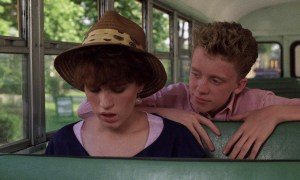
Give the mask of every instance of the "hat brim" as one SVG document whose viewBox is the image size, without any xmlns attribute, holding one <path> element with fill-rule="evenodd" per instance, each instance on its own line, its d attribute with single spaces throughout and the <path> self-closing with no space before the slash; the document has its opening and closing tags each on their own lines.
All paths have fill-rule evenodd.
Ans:
<svg viewBox="0 0 300 180">
<path fill-rule="evenodd" d="M 144 87 L 141 93 L 139 93 L 140 97 L 143 98 L 149 96 L 153 94 L 159 90 L 165 85 L 167 78 L 166 72 L 160 60 L 152 54 L 142 50 L 121 44 L 109 43 L 108 42 L 104 43 L 98 43 L 93 43 L 81 45 L 73 48 L 62 53 L 55 58 L 54 65 L 57 71 L 64 80 L 72 86 L 81 91 L 85 90 L 80 87 L 76 87 L 74 80 L 74 75 L 75 69 L 79 61 L 76 57 L 77 52 L 83 49 L 88 48 L 94 46 L 102 46 L 106 45 L 121 46 L 128 49 L 129 51 L 143 54 L 145 61 L 148 61 L 148 63 L 151 67 L 152 72 L 153 76 L 150 81 L 144 83 Z"/>
</svg>

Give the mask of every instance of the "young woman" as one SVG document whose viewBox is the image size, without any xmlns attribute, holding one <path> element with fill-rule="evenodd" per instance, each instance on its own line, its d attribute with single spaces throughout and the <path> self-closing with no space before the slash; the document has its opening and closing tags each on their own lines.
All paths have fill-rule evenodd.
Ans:
<svg viewBox="0 0 300 180">
<path fill-rule="evenodd" d="M 85 92 L 87 99 L 93 112 L 89 118 L 66 126 L 59 130 L 50 141 L 46 150 L 46 155 L 82 156 L 121 157 L 205 157 L 205 152 L 187 128 L 180 124 L 156 115 L 136 110 L 134 107 L 143 98 L 153 94 L 164 86 L 166 79 L 166 73 L 160 61 L 153 55 L 145 51 L 145 35 L 142 29 L 136 24 L 113 11 L 109 11 L 90 29 L 82 45 L 67 51 L 59 55 L 55 60 L 54 64 L 56 69 L 63 79 L 73 86 L 73 87 Z"/>
</svg>

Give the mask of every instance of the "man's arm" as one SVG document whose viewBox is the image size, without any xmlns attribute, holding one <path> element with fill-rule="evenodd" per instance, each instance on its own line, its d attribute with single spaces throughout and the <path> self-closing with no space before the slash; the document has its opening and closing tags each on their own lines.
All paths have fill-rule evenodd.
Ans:
<svg viewBox="0 0 300 180">
<path fill-rule="evenodd" d="M 300 105 L 273 105 L 261 109 L 237 115 L 232 116 L 230 120 L 237 121 L 244 121 L 244 122 L 239 129 L 231 138 L 226 145 L 224 149 L 223 153 L 227 155 L 232 159 L 245 159 L 246 154 L 250 153 L 248 159 L 255 159 L 260 149 L 263 144 L 268 138 L 274 130 L 278 124 L 288 121 L 300 121 Z M 228 154 L 231 149 L 233 150 Z"/>
</svg>

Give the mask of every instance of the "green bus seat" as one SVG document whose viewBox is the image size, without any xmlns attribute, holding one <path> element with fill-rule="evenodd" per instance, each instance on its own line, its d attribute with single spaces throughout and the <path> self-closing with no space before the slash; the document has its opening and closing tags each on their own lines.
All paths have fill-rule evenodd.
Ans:
<svg viewBox="0 0 300 180">
<path fill-rule="evenodd" d="M 203 159 L 137 159 L 115 158 L 79 158 L 57 157 L 53 157 L 26 155 L 0 155 L 0 180 L 20 179 L 25 180 L 70 180 L 68 179 L 76 180 L 127 180 L 183 180 L 187 179 L 196 180 L 204 180 L 208 179 L 215 180 L 240 180 L 251 179 L 255 180 L 259 179 L 266 180 L 298 179 L 300 176 L 300 161 L 289 161 L 283 160 L 265 161 L 261 160 L 251 161 L 242 160 L 242 161 Z"/>
<path fill-rule="evenodd" d="M 267 78 L 259 78 L 257 79 L 248 79 L 247 86 L 247 87 L 252 88 L 256 88 L 260 89 L 273 91 L 276 95 L 285 97 L 290 98 L 300 98 L 300 79 L 296 78 L 275 78 L 269 79 L 271 78 L 265 79 Z"/>
<path fill-rule="evenodd" d="M 116 180 L 120 179 L 124 180 L 131 179 L 129 180 L 141 179 L 145 180 L 190 179 L 220 179 L 224 180 L 249 179 L 279 180 L 286 179 L 298 179 L 300 176 L 300 122 L 287 122 L 279 125 L 264 145 L 258 155 L 256 160 L 230 160 L 222 154 L 222 150 L 228 140 L 240 126 L 242 122 L 216 122 L 216 125 L 221 129 L 222 135 L 218 137 L 208 130 L 210 136 L 216 147 L 215 151 L 209 153 L 209 158 L 198 159 L 158 158 L 97 158 L 54 157 L 49 157 L 41 155 L 3 154 L 0 155 L 0 180 L 20 179 L 24 180 L 47 179 L 65 180 L 72 179 L 111 179 Z"/>
<path fill-rule="evenodd" d="M 291 160 L 295 159 L 300 160 L 300 122 L 284 122 L 286 123 L 279 124 L 269 138 L 265 143 L 261 149 L 256 159 L 267 160 L 273 160 L 277 159 L 278 160 L 282 159 L 286 160 L 290 159 Z M 229 158 L 222 153 L 222 152 L 226 144 L 233 134 L 237 131 L 241 124 L 241 122 L 222 122 L 220 121 L 215 123 L 220 130 L 222 134 L 221 136 L 217 136 L 214 134 L 207 128 L 206 129 L 209 135 L 215 146 L 215 151 L 209 152 L 209 156 L 212 158 L 225 159 Z"/>
</svg>

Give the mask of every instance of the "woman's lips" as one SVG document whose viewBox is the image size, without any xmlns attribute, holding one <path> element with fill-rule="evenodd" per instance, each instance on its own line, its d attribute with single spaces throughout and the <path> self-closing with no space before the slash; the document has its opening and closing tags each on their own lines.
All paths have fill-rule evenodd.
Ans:
<svg viewBox="0 0 300 180">
<path fill-rule="evenodd" d="M 108 113 L 104 112 L 106 113 L 100 113 L 98 116 L 99 119 L 108 123 L 112 123 L 116 122 L 116 114 L 112 113 Z"/>
</svg>

